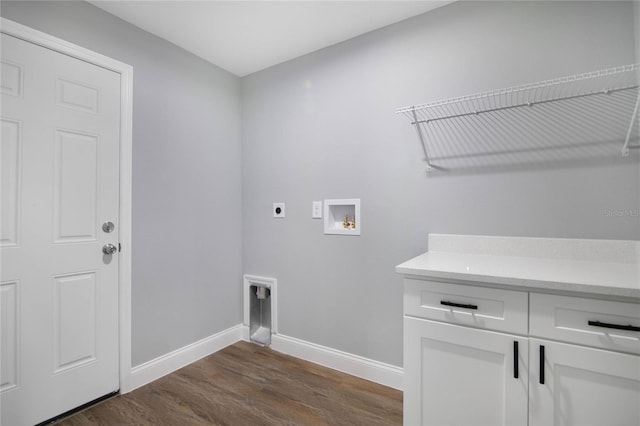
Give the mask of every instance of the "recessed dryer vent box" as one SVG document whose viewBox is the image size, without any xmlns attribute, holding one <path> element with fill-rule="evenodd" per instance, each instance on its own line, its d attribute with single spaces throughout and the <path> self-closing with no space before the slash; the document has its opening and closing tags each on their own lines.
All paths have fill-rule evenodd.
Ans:
<svg viewBox="0 0 640 426">
<path fill-rule="evenodd" d="M 324 201 L 324 234 L 353 235 L 360 235 L 361 226 L 360 209 L 360 199 L 330 199 Z"/>
</svg>

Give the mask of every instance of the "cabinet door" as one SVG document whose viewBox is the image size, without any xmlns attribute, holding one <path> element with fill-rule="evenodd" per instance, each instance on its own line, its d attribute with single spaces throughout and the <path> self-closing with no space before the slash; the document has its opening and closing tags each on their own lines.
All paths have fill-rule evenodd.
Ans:
<svg viewBox="0 0 640 426">
<path fill-rule="evenodd" d="M 530 425 L 594 425 L 611 426 L 618 425 L 635 426 L 640 425 L 640 356 L 535 339 L 530 339 Z"/>
<path fill-rule="evenodd" d="M 527 425 L 528 361 L 528 340 L 521 337 L 426 320 L 405 317 L 404 322 L 404 421 L 405 425 L 493 425 Z"/>
</svg>

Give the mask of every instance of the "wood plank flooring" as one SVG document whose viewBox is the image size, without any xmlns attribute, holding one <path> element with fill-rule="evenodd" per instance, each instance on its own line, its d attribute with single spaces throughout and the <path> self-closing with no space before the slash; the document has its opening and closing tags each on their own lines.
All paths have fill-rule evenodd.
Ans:
<svg viewBox="0 0 640 426">
<path fill-rule="evenodd" d="M 246 342 L 239 342 L 130 393 L 112 398 L 57 423 L 62 426 L 91 425 L 335 425 L 398 425 L 402 423 L 402 392 L 298 359 Z"/>
</svg>

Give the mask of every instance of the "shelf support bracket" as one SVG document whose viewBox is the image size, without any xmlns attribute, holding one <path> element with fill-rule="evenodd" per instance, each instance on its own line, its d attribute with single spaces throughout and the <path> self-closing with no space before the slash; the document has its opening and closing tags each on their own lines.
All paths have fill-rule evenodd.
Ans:
<svg viewBox="0 0 640 426">
<path fill-rule="evenodd" d="M 622 156 L 629 156 L 629 144 L 634 125 L 637 118 L 640 102 L 640 93 L 639 93 L 631 119 L 625 140 L 624 144 L 622 148 Z"/>
<path fill-rule="evenodd" d="M 414 121 L 413 123 L 416 129 L 418 137 L 421 143 L 424 153 L 427 165 L 427 171 L 431 171 L 433 167 L 431 165 L 426 144 L 422 130 L 418 121 L 417 116 L 415 111 L 415 107 L 412 108 L 412 113 Z"/>
</svg>

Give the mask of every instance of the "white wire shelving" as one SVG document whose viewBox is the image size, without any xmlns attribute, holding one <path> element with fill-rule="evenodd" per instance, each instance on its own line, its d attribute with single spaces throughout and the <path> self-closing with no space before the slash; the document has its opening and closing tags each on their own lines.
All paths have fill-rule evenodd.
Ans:
<svg viewBox="0 0 640 426">
<path fill-rule="evenodd" d="M 523 157 L 536 161 L 551 159 L 569 159 L 578 155 L 596 158 L 602 155 L 610 155 L 614 150 L 625 157 L 630 155 L 630 148 L 637 148 L 640 137 L 639 111 L 640 97 L 640 64 L 632 64 L 570 76 L 402 108 L 395 112 L 405 115 L 415 127 L 427 161 L 427 170 L 453 168 L 465 161 L 484 157 L 484 164 L 496 165 L 521 161 Z"/>
</svg>

